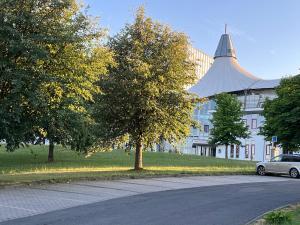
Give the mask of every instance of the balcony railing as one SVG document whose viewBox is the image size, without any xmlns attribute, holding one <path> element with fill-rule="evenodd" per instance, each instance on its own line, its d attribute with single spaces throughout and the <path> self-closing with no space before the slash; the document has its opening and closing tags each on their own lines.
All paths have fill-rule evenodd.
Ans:
<svg viewBox="0 0 300 225">
<path fill-rule="evenodd" d="M 238 97 L 238 98 L 242 104 L 242 108 L 245 109 L 261 109 L 263 108 L 263 104 L 265 100 L 265 98 L 260 95 L 249 95 L 247 96 L 242 96 Z"/>
</svg>

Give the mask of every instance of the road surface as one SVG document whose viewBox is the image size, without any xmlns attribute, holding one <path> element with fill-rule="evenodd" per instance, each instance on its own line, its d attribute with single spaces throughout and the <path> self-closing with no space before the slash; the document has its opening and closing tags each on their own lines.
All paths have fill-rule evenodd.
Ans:
<svg viewBox="0 0 300 225">
<path fill-rule="evenodd" d="M 299 179 L 295 180 L 287 178 L 280 178 L 280 181 L 264 182 L 255 182 L 206 186 L 153 192 L 112 199 L 49 212 L 42 214 L 1 222 L 0 225 L 203 225 L 241 225 L 245 224 L 252 219 L 269 210 L 291 203 L 300 202 L 300 184 Z"/>
</svg>

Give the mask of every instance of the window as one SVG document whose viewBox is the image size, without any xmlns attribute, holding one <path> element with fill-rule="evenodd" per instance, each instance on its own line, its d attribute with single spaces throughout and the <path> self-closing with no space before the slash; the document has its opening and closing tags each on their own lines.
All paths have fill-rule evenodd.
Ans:
<svg viewBox="0 0 300 225">
<path fill-rule="evenodd" d="M 204 131 L 205 133 L 209 133 L 209 125 L 204 125 Z"/>
<path fill-rule="evenodd" d="M 266 145 L 266 155 L 270 155 L 271 153 L 271 145 Z"/>
<path fill-rule="evenodd" d="M 274 157 L 269 161 L 274 162 L 281 162 L 282 158 L 282 156 L 280 155 L 275 157 Z"/>
<path fill-rule="evenodd" d="M 202 155 L 206 156 L 204 155 L 206 155 L 207 147 L 204 147 L 202 150 L 201 156 Z"/>
<path fill-rule="evenodd" d="M 257 127 L 257 119 L 252 119 L 251 126 L 252 129 L 256 129 Z"/>
<path fill-rule="evenodd" d="M 255 156 L 255 144 L 251 144 L 251 160 L 253 160 Z"/>
<path fill-rule="evenodd" d="M 230 158 L 234 158 L 234 145 L 230 145 Z"/>
<path fill-rule="evenodd" d="M 300 162 L 300 157 L 298 156 L 293 156 L 292 161 L 295 162 Z"/>
<path fill-rule="evenodd" d="M 247 143 L 245 146 L 245 158 L 249 158 L 249 146 Z"/>
<path fill-rule="evenodd" d="M 193 126 L 192 129 L 192 136 L 197 137 L 198 137 L 198 129 L 197 128 Z"/>
<path fill-rule="evenodd" d="M 240 146 L 238 145 L 236 145 L 236 158 L 240 158 L 239 157 Z"/>
<path fill-rule="evenodd" d="M 282 157 L 281 161 L 284 162 L 293 162 L 293 157 L 289 156 L 282 156 Z"/>
</svg>

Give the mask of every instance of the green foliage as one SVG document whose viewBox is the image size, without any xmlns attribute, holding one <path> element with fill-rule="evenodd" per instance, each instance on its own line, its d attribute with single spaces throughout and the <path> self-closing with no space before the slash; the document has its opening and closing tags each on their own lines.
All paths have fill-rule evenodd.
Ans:
<svg viewBox="0 0 300 225">
<path fill-rule="evenodd" d="M 267 224 L 272 225 L 284 225 L 291 224 L 292 220 L 292 216 L 290 212 L 282 211 L 283 210 L 279 211 L 274 211 L 267 214 L 264 218 Z"/>
<path fill-rule="evenodd" d="M 195 82 L 196 78 L 194 66 L 189 60 L 189 55 L 188 51 L 189 45 L 188 39 L 184 34 L 173 31 L 168 27 L 152 21 L 152 19 L 144 16 L 144 10 L 139 8 L 134 24 L 126 25 L 124 29 L 110 40 L 108 45 L 115 55 L 116 67 L 111 67 L 109 71 L 109 76 L 102 77 L 99 86 L 102 91 L 97 97 L 97 103 L 95 109 L 95 117 L 99 125 L 98 135 L 106 140 L 112 140 L 117 139 L 125 135 L 129 135 L 132 141 L 135 146 L 148 146 L 154 143 L 158 143 L 161 138 L 170 142 L 174 142 L 185 137 L 189 132 L 189 128 L 192 123 L 191 115 L 194 107 L 192 100 L 192 96 L 187 92 L 186 87 Z"/>
<path fill-rule="evenodd" d="M 226 145 L 226 159 L 228 155 L 227 150 L 227 146 L 231 144 L 235 144 L 240 145 L 238 138 L 245 138 L 249 137 L 249 133 L 248 128 L 242 120 L 243 112 L 241 108 L 241 104 L 235 96 L 230 94 L 225 93 L 221 93 L 215 97 L 216 105 L 216 112 L 213 113 L 213 117 L 211 121 L 213 126 L 211 132 L 210 143 L 214 145 Z"/>
<path fill-rule="evenodd" d="M 276 93 L 278 97 L 272 100 L 267 100 L 264 104 L 264 110 L 263 115 L 265 118 L 264 126 L 262 127 L 261 132 L 270 141 L 272 136 L 277 136 L 279 142 L 282 146 L 285 151 L 295 151 L 299 150 L 300 146 L 300 84 L 300 75 L 296 76 L 282 79 L 280 85 L 276 89 Z"/>
<path fill-rule="evenodd" d="M 5 140 L 11 150 L 18 146 L 20 142 L 34 142 L 38 137 L 40 142 L 47 139 L 52 143 L 71 144 L 76 148 L 82 148 L 84 144 L 90 144 L 90 130 L 86 127 L 93 124 L 89 111 L 89 104 L 93 102 L 93 95 L 99 92 L 99 88 L 93 84 L 99 80 L 99 76 L 107 72 L 107 65 L 112 63 L 112 54 L 101 43 L 103 36 L 103 31 L 86 15 L 82 11 L 75 0 L 47 0 L 43 1 L 35 0 L 3 0 L 0 4 L 0 45 L 1 49 L 0 58 L 0 126 L 0 140 Z"/>
</svg>

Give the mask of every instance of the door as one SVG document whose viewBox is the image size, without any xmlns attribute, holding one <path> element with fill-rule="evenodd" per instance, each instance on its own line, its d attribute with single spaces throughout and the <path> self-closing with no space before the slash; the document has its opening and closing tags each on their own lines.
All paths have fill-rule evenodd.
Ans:
<svg viewBox="0 0 300 225">
<path fill-rule="evenodd" d="M 280 155 L 275 157 L 274 157 L 269 161 L 271 162 L 266 163 L 266 172 L 275 173 L 281 173 L 280 165 L 282 158 L 282 156 Z"/>
<path fill-rule="evenodd" d="M 280 167 L 279 168 L 281 173 L 285 174 L 289 174 L 290 168 L 292 167 L 293 157 L 291 156 L 283 156 L 281 161 L 283 162 L 280 163 Z"/>
</svg>

